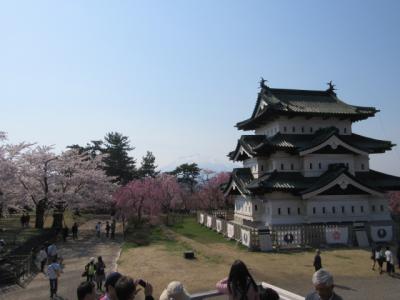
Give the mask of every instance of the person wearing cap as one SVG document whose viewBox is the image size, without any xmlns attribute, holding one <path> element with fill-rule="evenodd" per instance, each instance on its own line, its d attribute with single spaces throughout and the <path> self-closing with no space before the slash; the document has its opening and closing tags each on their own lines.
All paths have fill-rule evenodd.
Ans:
<svg viewBox="0 0 400 300">
<path fill-rule="evenodd" d="M 102 297 L 101 296 L 100 300 L 118 300 L 115 289 L 115 285 L 119 278 L 123 277 L 122 276 L 121 274 L 117 272 L 112 272 L 114 273 L 110 273 L 106 278 L 105 283 L 106 294 Z"/>
<path fill-rule="evenodd" d="M 322 268 L 322 262 L 320 254 L 321 252 L 318 248 L 316 251 L 316 254 L 314 258 L 313 266 L 315 267 L 315 271 L 317 271 Z"/>
<path fill-rule="evenodd" d="M 115 285 L 115 290 L 117 297 L 118 300 L 133 300 L 139 291 L 136 287 L 137 285 L 131 277 L 127 276 L 123 276 L 118 279 L 118 280 Z M 148 282 L 143 282 L 145 298 L 145 300 L 154 300 L 153 296 L 152 295 L 153 289 L 152 285 Z"/>
<path fill-rule="evenodd" d="M 161 293 L 159 300 L 171 300 L 169 299 L 178 300 L 188 300 L 191 298 L 190 297 L 186 290 L 181 282 L 177 281 L 173 281 L 168 284 L 168 285 L 166 289 Z"/>
<path fill-rule="evenodd" d="M 315 291 L 312 292 L 306 296 L 305 300 L 342 300 L 342 298 L 333 291 L 334 285 L 333 276 L 327 271 L 323 269 L 320 269 L 313 274 L 312 280 L 314 287 Z"/>
</svg>

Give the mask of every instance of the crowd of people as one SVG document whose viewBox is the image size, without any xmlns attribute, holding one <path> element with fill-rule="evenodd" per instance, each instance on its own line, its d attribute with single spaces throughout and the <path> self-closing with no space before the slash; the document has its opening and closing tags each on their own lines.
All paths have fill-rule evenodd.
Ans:
<svg viewBox="0 0 400 300">
<path fill-rule="evenodd" d="M 386 264 L 386 273 L 391 276 L 393 276 L 395 272 L 395 270 L 394 255 L 389 246 L 385 247 L 381 245 L 378 245 L 372 248 L 371 259 L 373 262 L 372 266 L 372 270 L 376 270 L 375 269 L 376 264 L 378 264 L 378 270 L 381 275 L 384 271 L 384 264 Z M 400 269 L 400 246 L 399 244 L 396 255 L 398 264 L 398 268 Z"/>
<path fill-rule="evenodd" d="M 152 284 L 147 281 L 141 279 L 135 280 L 129 276 L 125 276 L 117 272 L 111 272 L 105 279 L 105 293 L 99 297 L 96 291 L 96 286 L 92 279 L 88 277 L 86 281 L 81 283 L 77 289 L 77 300 L 133 300 L 140 290 L 139 286 L 143 287 L 145 300 L 154 300 Z M 228 276 L 216 283 L 216 287 L 219 293 L 227 295 L 230 300 L 280 300 L 278 292 L 273 289 L 257 285 L 244 262 L 240 260 L 236 260 L 232 265 Z M 334 287 L 333 277 L 329 272 L 323 269 L 320 269 L 313 274 L 312 280 L 315 290 L 305 297 L 306 300 L 342 300 L 342 298 L 333 291 Z M 177 281 L 171 281 L 161 294 L 159 300 L 189 300 L 191 297 L 181 282 Z M 92 260 L 94 270 L 99 261 L 96 263 Z M 100 288 L 97 284 L 97 292 Z"/>
</svg>

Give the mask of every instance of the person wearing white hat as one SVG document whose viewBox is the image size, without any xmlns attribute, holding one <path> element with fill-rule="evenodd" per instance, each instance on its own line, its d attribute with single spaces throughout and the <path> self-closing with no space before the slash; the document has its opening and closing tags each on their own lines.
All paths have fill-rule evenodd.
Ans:
<svg viewBox="0 0 400 300">
<path fill-rule="evenodd" d="M 93 257 L 91 257 L 89 262 L 85 267 L 85 272 L 84 272 L 86 275 L 88 283 L 89 281 L 92 282 L 94 281 L 94 277 L 96 269 L 95 263 L 96 259 Z"/>
<path fill-rule="evenodd" d="M 311 293 L 306 296 L 305 300 L 342 300 L 342 298 L 333 291 L 334 285 L 333 276 L 329 272 L 324 269 L 320 269 L 313 274 L 312 280 L 314 287 L 315 291 Z"/>
<path fill-rule="evenodd" d="M 190 296 L 187 292 L 182 283 L 178 281 L 173 281 L 168 284 L 168 285 L 166 289 L 161 293 L 159 300 L 189 300 Z"/>
</svg>

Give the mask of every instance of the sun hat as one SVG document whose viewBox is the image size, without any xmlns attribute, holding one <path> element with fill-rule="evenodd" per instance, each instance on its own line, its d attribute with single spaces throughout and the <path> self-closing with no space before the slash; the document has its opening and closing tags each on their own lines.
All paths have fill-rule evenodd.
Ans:
<svg viewBox="0 0 400 300">
<path fill-rule="evenodd" d="M 90 260 L 90 262 L 95 262 L 96 261 L 95 257 L 91 257 Z"/>
<path fill-rule="evenodd" d="M 188 300 L 191 298 L 190 297 L 186 290 L 181 282 L 177 281 L 173 281 L 168 284 L 167 288 L 163 291 L 160 297 L 160 300 L 168 300 L 172 299 L 177 300 Z"/>
</svg>

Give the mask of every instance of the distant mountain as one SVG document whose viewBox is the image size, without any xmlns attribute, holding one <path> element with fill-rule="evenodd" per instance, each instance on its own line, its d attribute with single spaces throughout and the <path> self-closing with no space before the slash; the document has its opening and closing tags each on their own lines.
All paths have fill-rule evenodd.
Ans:
<svg viewBox="0 0 400 300">
<path fill-rule="evenodd" d="M 241 167 L 241 164 L 236 164 L 229 161 L 228 158 L 224 159 L 217 158 L 209 156 L 205 156 L 200 154 L 187 155 L 189 156 L 180 157 L 174 161 L 169 163 L 165 165 L 159 166 L 162 172 L 175 170 L 174 169 L 178 166 L 185 163 L 197 163 L 201 169 L 207 169 L 212 170 L 217 172 L 230 171 L 234 168 Z"/>
</svg>

